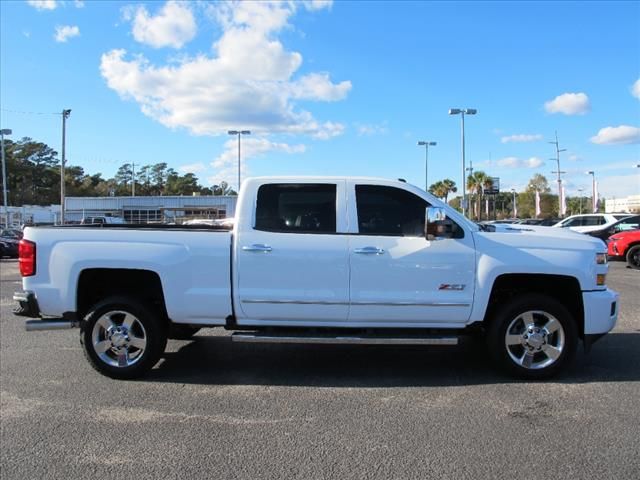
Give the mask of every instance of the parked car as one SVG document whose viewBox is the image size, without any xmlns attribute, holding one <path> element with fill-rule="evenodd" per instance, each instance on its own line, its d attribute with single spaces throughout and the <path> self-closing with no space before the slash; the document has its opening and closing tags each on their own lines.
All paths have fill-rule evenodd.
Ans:
<svg viewBox="0 0 640 480">
<path fill-rule="evenodd" d="M 175 327 L 185 335 L 202 327 L 222 327 L 233 332 L 229 341 L 251 343 L 379 344 L 400 345 L 456 345 L 462 335 L 483 331 L 488 347 L 487 354 L 508 372 L 527 378 L 545 378 L 567 367 L 581 340 L 587 348 L 615 326 L 619 309 L 619 295 L 605 286 L 608 269 L 605 245 L 597 239 L 563 229 L 519 225 L 478 226 L 429 193 L 406 183 L 382 179 L 321 177 L 270 177 L 247 179 L 242 185 L 232 231 L 212 227 L 109 225 L 100 228 L 27 228 L 20 246 L 20 268 L 23 290 L 14 295 L 20 306 L 14 313 L 36 319 L 27 321 L 28 331 L 78 327 L 86 358 L 98 372 L 117 379 L 141 376 L 158 362 Z"/>
<path fill-rule="evenodd" d="M 12 239 L 19 240 L 23 237 L 23 233 L 22 230 L 17 229 L 13 228 L 8 228 L 10 229 L 2 229 L 0 232 L 0 238 L 2 239 L 7 238 Z"/>
<path fill-rule="evenodd" d="M 578 215 L 573 215 L 564 219 L 553 225 L 553 227 L 568 228 L 574 231 L 582 233 L 587 233 L 591 231 L 598 230 L 609 226 L 624 218 L 631 216 L 631 214 L 580 214 Z"/>
<path fill-rule="evenodd" d="M 18 248 L 19 240 L 11 239 L 0 239 L 0 258 L 5 257 L 18 258 Z"/>
<path fill-rule="evenodd" d="M 622 232 L 627 231 L 640 229 L 640 215 L 634 215 L 622 219 L 612 224 L 599 229 L 587 232 L 588 235 L 598 238 L 606 242 L 606 241 L 611 235 Z"/>
<path fill-rule="evenodd" d="M 115 224 L 122 224 L 126 223 L 124 219 L 120 217 L 106 216 L 90 216 L 82 219 L 80 223 L 84 225 L 93 224 L 102 224 L 106 225 Z"/>
<path fill-rule="evenodd" d="M 633 230 L 615 234 L 609 237 L 607 244 L 608 248 L 608 255 L 614 259 L 626 259 L 629 266 L 636 269 L 640 269 L 640 230 Z"/>
</svg>

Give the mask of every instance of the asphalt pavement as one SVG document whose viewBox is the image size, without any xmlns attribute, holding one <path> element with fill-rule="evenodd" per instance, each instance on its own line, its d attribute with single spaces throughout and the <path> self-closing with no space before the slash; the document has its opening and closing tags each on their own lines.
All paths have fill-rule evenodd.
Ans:
<svg viewBox="0 0 640 480">
<path fill-rule="evenodd" d="M 93 371 L 83 357 L 76 330 L 26 333 L 23 319 L 12 316 L 12 292 L 21 288 L 15 260 L 2 260 L 0 310 L 0 476 L 4 479 L 169 478 L 256 479 L 260 478 L 341 479 L 527 479 L 531 478 L 640 479 L 640 272 L 627 269 L 623 263 L 612 262 L 607 283 L 621 294 L 620 319 L 614 331 L 595 344 L 589 356 L 580 350 L 573 365 L 559 377 L 543 382 L 516 381 L 495 371 L 478 340 L 467 339 L 456 347 L 328 346 L 233 344 L 222 329 L 202 331 L 191 341 L 170 341 L 164 358 L 145 379 L 125 382 L 108 379 Z"/>
</svg>

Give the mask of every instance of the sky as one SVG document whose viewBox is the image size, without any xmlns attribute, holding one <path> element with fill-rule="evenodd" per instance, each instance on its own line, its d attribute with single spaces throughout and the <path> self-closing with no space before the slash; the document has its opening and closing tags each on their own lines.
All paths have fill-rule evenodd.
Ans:
<svg viewBox="0 0 640 480">
<path fill-rule="evenodd" d="M 141 2 L 18 0 L 0 2 L 0 126 L 13 130 L 12 139 L 31 137 L 61 151 L 61 110 L 70 109 L 66 146 L 68 163 L 109 179 L 124 162 L 142 165 L 164 162 L 181 173 L 194 172 L 203 186 L 237 182 L 237 138 L 226 134 L 232 128 L 252 131 L 242 138 L 242 175 L 347 175 L 401 178 L 424 188 L 426 151 L 417 141 L 438 142 L 428 150 L 428 184 L 446 178 L 462 183 L 460 116 L 448 116 L 449 108 L 475 108 L 478 114 L 465 116 L 466 162 L 500 180 L 501 190 L 523 190 L 534 173 L 545 174 L 555 193 L 555 131 L 559 138 L 561 168 L 568 195 L 591 195 L 591 176 L 585 172 L 594 170 L 600 195 L 609 198 L 640 194 L 640 5 L 640 2 L 469 2 L 333 1 L 312 0 L 293 2 Z"/>
</svg>

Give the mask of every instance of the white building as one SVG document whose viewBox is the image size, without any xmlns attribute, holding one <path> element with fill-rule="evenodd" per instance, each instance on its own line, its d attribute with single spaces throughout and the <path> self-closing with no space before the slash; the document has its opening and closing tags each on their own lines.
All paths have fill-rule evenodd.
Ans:
<svg viewBox="0 0 640 480">
<path fill-rule="evenodd" d="M 0 207 L 0 225 L 9 225 L 14 227 L 18 227 L 25 224 L 52 224 L 59 223 L 60 211 L 60 205 L 41 206 L 35 205 L 26 205 L 19 207 L 11 206 L 7 207 L 6 212 L 4 206 Z"/>
<path fill-rule="evenodd" d="M 640 195 L 631 195 L 631 196 L 620 198 L 607 199 L 605 202 L 605 213 L 612 213 L 616 212 L 621 213 L 623 212 L 628 213 L 640 213 Z"/>
<path fill-rule="evenodd" d="M 135 223 L 181 223 L 186 220 L 198 218 L 213 219 L 234 217 L 237 196 L 195 196 L 158 196 L 114 197 L 66 197 L 65 202 L 65 222 L 78 222 L 89 216 L 113 216 L 123 218 L 126 222 Z"/>
</svg>

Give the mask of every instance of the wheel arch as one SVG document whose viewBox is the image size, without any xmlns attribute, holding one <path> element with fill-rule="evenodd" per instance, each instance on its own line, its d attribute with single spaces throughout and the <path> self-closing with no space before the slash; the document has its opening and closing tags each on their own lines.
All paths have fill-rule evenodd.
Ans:
<svg viewBox="0 0 640 480">
<path fill-rule="evenodd" d="M 103 299 L 112 296 L 124 296 L 135 299 L 153 309 L 164 321 L 168 321 L 168 317 L 162 285 L 159 275 L 155 271 L 140 269 L 112 268 L 90 268 L 82 270 L 78 278 L 76 293 L 76 309 L 78 318 L 83 318 L 88 312 L 91 306 Z"/>
<path fill-rule="evenodd" d="M 576 323 L 579 337 L 584 339 L 584 308 L 580 284 L 577 278 L 564 275 L 542 274 L 502 274 L 495 279 L 492 288 L 484 318 L 484 322 L 491 322 L 498 308 L 507 301 L 522 293 L 537 293 L 550 296 L 562 304 L 570 312 Z"/>
</svg>

